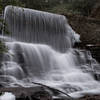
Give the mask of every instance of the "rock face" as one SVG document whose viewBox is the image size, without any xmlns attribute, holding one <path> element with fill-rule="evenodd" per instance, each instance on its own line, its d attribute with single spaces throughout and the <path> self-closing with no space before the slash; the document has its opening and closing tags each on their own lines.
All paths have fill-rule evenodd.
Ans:
<svg viewBox="0 0 100 100">
<path fill-rule="evenodd" d="M 99 95 L 91 96 L 88 95 L 84 97 L 78 100 L 100 100 L 100 96 Z"/>
<path fill-rule="evenodd" d="M 69 19 L 69 22 L 71 26 L 76 32 L 80 34 L 81 44 L 78 45 L 78 48 L 90 50 L 88 51 L 91 51 L 92 57 L 95 58 L 100 64 L 100 16 L 98 20 L 97 18 L 93 16 L 92 17 L 88 17 L 76 15 L 63 14 Z M 100 6 L 99 4 L 97 10 L 95 9 L 99 14 L 98 15 L 100 14 Z M 88 44 L 93 44 L 90 46 L 85 46 Z M 94 12 L 96 13 L 95 10 Z M 76 47 L 77 49 L 77 46 Z"/>
<path fill-rule="evenodd" d="M 91 13 L 91 17 L 98 19 L 100 19 L 100 1 L 98 1 L 98 2 L 95 6 L 94 8 L 93 6 L 93 9 Z"/>
<path fill-rule="evenodd" d="M 72 27 L 76 32 L 80 34 L 81 38 L 81 41 L 86 44 L 100 44 L 100 22 L 99 18 L 98 20 L 94 18 L 90 18 L 82 16 L 76 15 L 66 15 L 64 16 L 68 16 L 67 17 L 69 20 L 69 22 Z"/>
<path fill-rule="evenodd" d="M 100 63 L 100 19 L 89 17 L 82 16 L 76 15 L 63 14 L 69 19 L 69 22 L 72 27 L 76 32 L 80 34 L 80 38 L 83 45 L 79 46 L 81 45 L 78 46 L 82 49 L 87 49 L 87 50 L 91 51 L 93 57 Z M 89 46 L 86 48 L 84 47 L 88 44 L 92 44 L 92 47 L 89 47 Z M 100 6 L 98 6 L 99 12 L 98 11 L 96 12 L 100 13 Z"/>
<path fill-rule="evenodd" d="M 98 46 L 87 46 L 87 50 L 91 51 L 92 55 L 93 59 L 94 57 L 100 64 L 100 45 Z"/>
</svg>

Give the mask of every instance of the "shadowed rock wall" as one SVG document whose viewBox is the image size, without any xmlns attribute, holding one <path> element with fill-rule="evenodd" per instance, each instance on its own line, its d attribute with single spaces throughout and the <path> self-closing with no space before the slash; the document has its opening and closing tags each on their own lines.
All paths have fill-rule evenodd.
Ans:
<svg viewBox="0 0 100 100">
<path fill-rule="evenodd" d="M 66 15 L 64 16 L 68 16 L 67 17 L 69 20 L 69 22 L 72 27 L 76 32 L 80 34 L 81 38 L 81 41 L 86 44 L 100 44 L 100 22 L 99 18 L 98 20 L 94 18 L 90 18 L 82 16 L 74 15 Z"/>
<path fill-rule="evenodd" d="M 92 18 L 93 17 L 88 17 L 76 15 L 63 14 L 69 19 L 69 22 L 72 27 L 76 32 L 80 34 L 81 44 L 78 44 L 78 47 L 82 49 L 86 49 L 90 51 L 91 51 L 93 58 L 95 58 L 99 63 L 100 61 L 100 19 Z M 87 46 L 88 44 L 92 44 L 91 46 Z"/>
</svg>

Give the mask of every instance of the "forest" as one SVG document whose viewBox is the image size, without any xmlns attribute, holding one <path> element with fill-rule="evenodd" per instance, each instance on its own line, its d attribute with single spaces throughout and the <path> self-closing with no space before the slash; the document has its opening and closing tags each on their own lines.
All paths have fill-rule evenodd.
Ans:
<svg viewBox="0 0 100 100">
<path fill-rule="evenodd" d="M 63 14 L 61 13 L 69 13 L 80 14 L 85 16 L 89 16 L 90 15 L 92 10 L 93 10 L 93 6 L 94 7 L 98 4 L 99 4 L 100 1 L 98 0 L 0 0 L 0 12 L 2 12 L 2 9 L 3 11 L 6 5 L 11 5 L 20 6 L 33 9 L 41 10 L 51 12 Z"/>
</svg>

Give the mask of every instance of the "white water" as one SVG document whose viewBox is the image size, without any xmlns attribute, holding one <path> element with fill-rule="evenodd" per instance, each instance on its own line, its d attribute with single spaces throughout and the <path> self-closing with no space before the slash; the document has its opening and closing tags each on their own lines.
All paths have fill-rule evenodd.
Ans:
<svg viewBox="0 0 100 100">
<path fill-rule="evenodd" d="M 8 85 L 6 86 L 16 86 L 16 84 L 18 84 L 24 86 L 30 86 L 32 85 L 31 82 L 36 82 L 48 85 L 49 86 L 54 87 L 68 93 L 73 97 L 79 97 L 83 95 L 83 94 L 92 93 L 99 93 L 100 89 L 100 83 L 96 81 L 95 80 L 93 76 L 93 70 L 87 61 L 91 60 L 92 61 L 93 60 L 90 55 L 87 55 L 88 57 L 86 58 L 86 53 L 77 51 L 77 50 L 70 49 L 65 53 L 63 53 L 57 52 L 50 47 L 50 46 L 40 44 L 36 44 L 17 42 L 6 42 L 9 52 L 6 54 L 5 55 L 2 68 L 1 67 L 2 73 L 5 76 L 1 75 L 1 79 L 5 84 L 7 83 Z M 98 65 L 95 61 L 92 65 Z M 77 55 L 77 52 L 81 53 L 79 54 L 81 55 Z M 83 71 L 81 67 L 85 68 L 84 69 Z M 80 57 L 80 59 L 77 58 Z M 7 58 L 8 55 L 8 60 Z M 3 78 L 4 76 L 4 80 Z"/>
<path fill-rule="evenodd" d="M 11 93 L 5 92 L 4 94 L 0 96 L 0 100 L 15 100 L 15 96 Z"/>
<path fill-rule="evenodd" d="M 9 23 L 9 28 L 10 32 L 13 32 L 11 36 L 12 39 L 21 40 L 27 42 L 21 42 L 13 40 L 14 41 L 7 41 L 7 38 L 5 43 L 8 48 L 8 53 L 5 53 L 3 59 L 2 66 L 0 69 L 0 81 L 2 84 L 6 84 L 8 86 L 15 86 L 19 84 L 23 86 L 32 86 L 31 82 L 36 82 L 48 85 L 49 86 L 54 87 L 63 91 L 74 97 L 79 97 L 85 94 L 90 93 L 99 93 L 100 89 L 100 84 L 99 82 L 95 80 L 94 75 L 93 76 L 95 70 L 93 69 L 100 67 L 98 63 L 92 58 L 90 53 L 88 51 L 84 51 L 73 49 L 71 48 L 76 39 L 77 41 L 79 36 L 73 31 L 66 21 L 64 16 L 46 13 L 38 11 L 28 9 L 24 9 L 15 7 L 8 6 L 7 8 L 6 6 L 5 16 L 7 23 L 8 25 Z M 11 16 L 13 9 L 15 13 L 19 15 L 20 16 Z M 28 32 L 32 37 L 32 39 L 26 36 L 23 35 L 27 34 L 28 36 Z M 38 35 L 34 34 L 33 30 L 38 30 Z M 34 26 L 32 26 L 31 21 L 36 21 L 36 22 Z M 36 18 L 40 19 L 39 20 L 39 24 L 36 24 L 37 22 Z M 44 19 L 45 21 L 43 25 L 41 29 L 41 22 L 42 24 Z M 21 24 L 26 22 L 30 24 L 26 25 Z M 44 34 L 46 29 L 47 36 L 46 38 Z M 37 38 L 39 37 L 40 40 L 35 40 L 37 41 L 33 40 Z M 31 19 L 30 20 L 29 15 L 33 15 Z M 10 18 L 14 18 L 14 23 L 12 24 L 13 20 Z M 23 15 L 25 18 L 24 22 L 23 21 Z M 67 41 L 66 43 L 63 39 L 64 39 L 68 40 Z M 46 21 L 49 21 L 52 20 L 52 23 Z M 17 27 L 16 25 L 20 25 L 19 24 L 21 25 Z M 28 42 L 32 42 L 33 43 L 28 43 Z M 40 18 L 44 16 L 44 18 Z M 60 30 L 59 32 L 58 34 L 58 30 Z M 44 39 L 44 42 L 40 42 L 43 41 Z M 24 12 L 21 11 L 24 10 Z M 34 14 L 35 17 L 33 17 Z M 57 27 L 54 26 L 57 25 Z M 67 45 L 67 47 L 64 46 Z M 14 25 L 16 26 L 11 26 Z M 49 43 L 47 42 L 50 41 Z M 44 29 L 45 26 L 45 30 Z"/>
<path fill-rule="evenodd" d="M 5 15 L 4 13 L 5 20 L 8 25 L 8 29 L 11 34 L 11 37 L 14 38 L 19 41 L 32 43 L 37 43 L 51 45 L 52 47 L 58 51 L 63 52 L 64 52 L 74 44 L 75 40 L 76 40 L 74 35 L 76 35 L 75 33 L 67 23 L 67 21 L 65 17 L 64 16 L 50 13 L 39 11 L 24 8 L 9 6 L 8 5 L 5 9 Z M 79 36 L 80 35 L 76 36 L 79 37 Z M 78 37 L 77 40 L 79 40 Z"/>
</svg>

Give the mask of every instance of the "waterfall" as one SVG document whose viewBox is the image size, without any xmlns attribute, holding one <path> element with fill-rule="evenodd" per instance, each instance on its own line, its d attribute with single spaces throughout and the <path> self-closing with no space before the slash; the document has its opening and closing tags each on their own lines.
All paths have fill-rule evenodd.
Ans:
<svg viewBox="0 0 100 100">
<path fill-rule="evenodd" d="M 24 8 L 9 6 L 8 5 L 5 9 L 5 20 L 7 25 L 8 23 L 8 27 L 10 34 L 11 32 L 11 37 L 14 38 L 19 41 L 33 43 L 38 43 L 50 45 L 55 49 L 59 51 L 65 52 L 66 50 L 66 48 L 68 48 L 72 46 L 74 42 L 74 38 L 73 34 L 75 34 L 73 30 L 71 28 L 67 23 L 67 21 L 65 17 L 61 15 L 53 14 L 45 12 L 33 10 Z"/>
<path fill-rule="evenodd" d="M 90 52 L 71 48 L 73 44 L 78 38 L 79 37 L 72 29 L 68 24 L 64 16 L 34 10 L 23 8 L 11 6 L 7 6 L 5 9 L 5 20 L 8 26 L 8 28 L 11 33 L 11 35 L 7 38 L 5 38 L 5 43 L 8 50 L 9 51 L 4 54 L 3 59 L 2 65 L 0 68 L 0 83 L 2 84 L 6 84 L 6 86 L 10 87 L 15 86 L 19 84 L 23 86 L 31 86 L 31 82 L 38 82 L 62 90 L 62 91 L 67 93 L 71 96 L 75 97 L 79 97 L 85 94 L 90 93 L 100 93 L 100 82 L 96 81 L 94 76 L 94 72 L 99 71 L 97 70 L 100 66 L 91 56 Z M 11 40 L 9 38 L 10 36 Z"/>
</svg>

